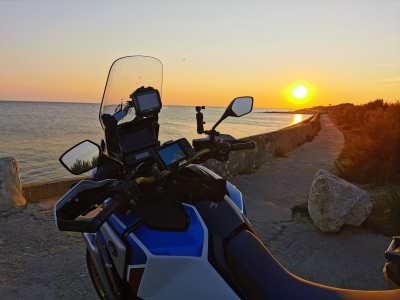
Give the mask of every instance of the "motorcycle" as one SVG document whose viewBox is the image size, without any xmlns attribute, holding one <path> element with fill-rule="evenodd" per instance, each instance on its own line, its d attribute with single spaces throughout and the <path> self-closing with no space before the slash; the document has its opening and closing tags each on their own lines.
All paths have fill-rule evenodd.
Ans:
<svg viewBox="0 0 400 300">
<path fill-rule="evenodd" d="M 215 129 L 226 117 L 241 117 L 251 112 L 254 98 L 247 96 L 234 99 L 229 105 L 222 116 L 209 131 L 204 129 L 202 106 L 196 106 L 197 132 L 208 137 L 193 140 L 192 145 L 184 138 L 161 144 L 158 139 L 160 127 L 157 116 L 161 112 L 162 64 L 157 58 L 142 56 L 130 56 L 117 59 L 110 68 L 100 110 L 99 117 L 105 136 L 100 146 L 89 140 L 81 142 L 64 153 L 60 158 L 61 164 L 73 174 L 80 175 L 93 169 L 91 178 L 77 182 L 54 206 L 56 224 L 59 230 L 82 232 L 87 248 L 86 254 L 87 266 L 94 287 L 100 299 L 344 299 L 400 299 L 400 290 L 384 291 L 356 291 L 333 288 L 306 281 L 293 275 L 277 262 L 258 237 L 248 219 L 242 193 L 228 181 L 201 164 L 210 159 L 226 162 L 231 151 L 254 149 L 256 145 L 252 141 L 237 140 L 232 136 L 220 133 Z"/>
<path fill-rule="evenodd" d="M 394 236 L 388 248 L 385 252 L 385 257 L 387 261 L 385 265 L 383 270 L 386 281 L 391 288 L 396 289 L 400 288 L 400 236 Z"/>
</svg>

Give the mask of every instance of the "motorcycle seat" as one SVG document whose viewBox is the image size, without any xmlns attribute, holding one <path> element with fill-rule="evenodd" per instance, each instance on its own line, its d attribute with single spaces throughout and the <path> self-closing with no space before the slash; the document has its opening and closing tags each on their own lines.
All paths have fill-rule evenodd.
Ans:
<svg viewBox="0 0 400 300">
<path fill-rule="evenodd" d="M 247 299 L 277 299 L 284 300 L 288 299 L 307 300 L 317 299 L 326 300 L 374 300 L 378 299 L 393 300 L 400 300 L 400 290 L 371 291 L 351 290 L 330 287 L 304 280 L 287 271 L 272 255 L 259 239 L 250 231 L 244 230 L 229 241 L 226 248 L 227 258 L 227 262 L 230 269 Z"/>
</svg>

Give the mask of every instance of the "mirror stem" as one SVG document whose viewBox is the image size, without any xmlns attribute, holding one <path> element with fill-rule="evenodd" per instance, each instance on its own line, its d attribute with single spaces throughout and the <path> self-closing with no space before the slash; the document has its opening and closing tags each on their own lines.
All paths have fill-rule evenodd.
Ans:
<svg viewBox="0 0 400 300">
<path fill-rule="evenodd" d="M 212 127 L 211 131 L 215 131 L 215 129 L 225 118 L 226 120 L 227 115 L 225 113 L 216 124 Z"/>
</svg>

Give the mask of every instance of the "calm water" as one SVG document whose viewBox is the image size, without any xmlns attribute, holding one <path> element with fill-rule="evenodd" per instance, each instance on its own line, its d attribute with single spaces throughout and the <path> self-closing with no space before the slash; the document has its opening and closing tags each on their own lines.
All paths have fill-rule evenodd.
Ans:
<svg viewBox="0 0 400 300">
<path fill-rule="evenodd" d="M 58 161 L 59 156 L 72 146 L 85 139 L 89 139 L 99 143 L 104 136 L 98 118 L 99 104 L 58 103 L 36 102 L 16 102 L 0 101 L 0 157 L 8 156 L 13 157 L 18 161 L 22 183 L 28 183 L 68 177 L 73 176 L 64 169 Z M 254 109 L 252 113 L 240 118 L 227 118 L 218 128 L 219 132 L 231 134 L 237 138 L 274 131 L 288 126 L 309 117 L 309 115 L 277 114 L 270 114 L 262 113 L 268 109 Z M 160 114 L 160 142 L 185 137 L 190 141 L 201 136 L 196 133 L 195 107 L 171 106 L 164 106 Z M 224 108 L 207 107 L 204 111 L 205 128 L 210 129 L 223 113 Z"/>
</svg>

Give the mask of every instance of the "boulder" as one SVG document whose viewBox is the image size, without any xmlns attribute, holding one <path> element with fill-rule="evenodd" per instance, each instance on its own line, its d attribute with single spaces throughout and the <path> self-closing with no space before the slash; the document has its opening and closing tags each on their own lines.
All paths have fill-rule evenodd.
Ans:
<svg viewBox="0 0 400 300">
<path fill-rule="evenodd" d="M 0 211 L 4 211 L 12 208 L 16 208 L 25 205 L 26 201 L 22 194 L 22 188 L 17 161 L 14 159 L 9 157 L 0 158 Z"/>
<path fill-rule="evenodd" d="M 356 226 L 360 226 L 365 221 L 372 209 L 372 203 L 369 194 L 356 186 L 339 178 L 328 171 L 320 169 L 316 174 L 312 183 L 308 201 L 308 211 L 315 225 L 324 232 L 337 232 L 344 224 Z"/>
</svg>

